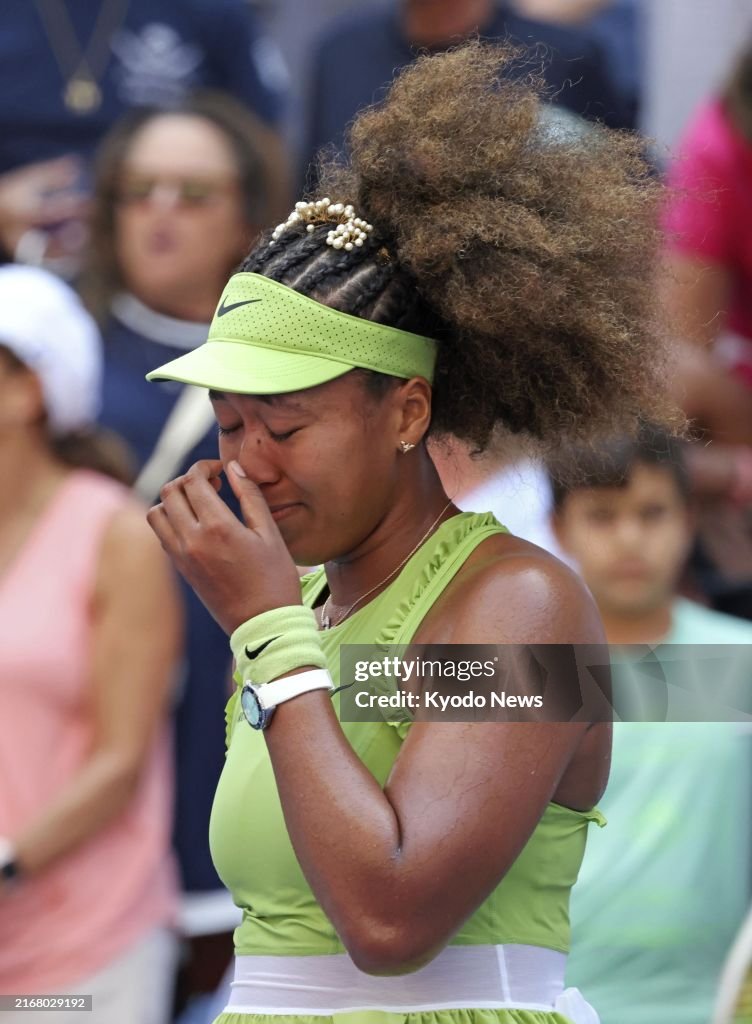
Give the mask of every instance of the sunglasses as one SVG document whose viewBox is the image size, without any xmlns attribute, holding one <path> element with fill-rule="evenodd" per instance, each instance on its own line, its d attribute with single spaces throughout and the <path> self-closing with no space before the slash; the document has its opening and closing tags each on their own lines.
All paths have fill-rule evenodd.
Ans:
<svg viewBox="0 0 752 1024">
<path fill-rule="evenodd" d="M 158 191 L 163 199 L 168 199 L 180 206 L 197 208 L 209 205 L 221 197 L 234 191 L 236 185 L 231 179 L 178 178 L 139 176 L 125 177 L 119 184 L 116 190 L 116 202 L 125 205 L 133 205 L 151 200 Z"/>
</svg>

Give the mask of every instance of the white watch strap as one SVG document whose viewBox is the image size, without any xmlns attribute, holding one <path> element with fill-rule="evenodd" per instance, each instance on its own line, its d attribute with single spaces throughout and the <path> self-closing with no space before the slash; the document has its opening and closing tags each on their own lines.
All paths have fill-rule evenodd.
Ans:
<svg viewBox="0 0 752 1024">
<path fill-rule="evenodd" d="M 334 686 L 329 672 L 324 669 L 314 669 L 281 678 L 265 684 L 256 689 L 258 700 L 264 709 L 268 710 L 304 693 L 319 689 L 333 690 Z"/>
</svg>

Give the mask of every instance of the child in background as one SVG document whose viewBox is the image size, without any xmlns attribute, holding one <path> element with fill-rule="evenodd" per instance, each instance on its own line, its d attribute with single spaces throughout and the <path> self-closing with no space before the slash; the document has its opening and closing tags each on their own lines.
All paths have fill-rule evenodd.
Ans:
<svg viewBox="0 0 752 1024">
<path fill-rule="evenodd" d="M 696 722 L 616 722 L 611 777 L 601 806 L 610 824 L 592 835 L 572 900 L 572 946 L 567 979 L 598 1007 L 602 1024 L 654 1024 L 659 1021 L 706 1024 L 711 1016 L 722 964 L 749 901 L 749 826 L 750 738 L 734 723 Z M 552 470 L 554 531 L 561 546 L 574 558 L 597 603 L 610 644 L 750 644 L 752 626 L 676 596 L 676 587 L 694 535 L 685 471 L 676 443 L 646 426 L 636 440 L 620 440 L 577 456 L 567 469 Z"/>
</svg>

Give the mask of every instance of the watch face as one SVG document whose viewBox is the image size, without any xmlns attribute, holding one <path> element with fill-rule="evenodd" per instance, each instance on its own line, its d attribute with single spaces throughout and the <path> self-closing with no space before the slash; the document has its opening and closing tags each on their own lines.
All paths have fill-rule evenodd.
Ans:
<svg viewBox="0 0 752 1024">
<path fill-rule="evenodd" d="M 254 688 L 249 684 L 245 684 L 242 689 L 240 701 L 242 710 L 245 717 L 250 726 L 255 729 L 261 728 L 263 717 L 263 710 L 257 696 Z"/>
</svg>

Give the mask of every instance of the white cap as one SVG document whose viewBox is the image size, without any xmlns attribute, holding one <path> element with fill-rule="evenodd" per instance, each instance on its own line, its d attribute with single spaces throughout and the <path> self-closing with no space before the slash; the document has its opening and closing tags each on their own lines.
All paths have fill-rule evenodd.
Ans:
<svg viewBox="0 0 752 1024">
<path fill-rule="evenodd" d="M 72 289 L 47 271 L 28 266 L 8 265 L 0 267 L 0 345 L 10 350 L 40 378 L 49 425 L 53 434 L 62 435 L 87 427 L 95 420 L 101 400 L 102 351 L 100 334 L 95 322 Z"/>
</svg>

